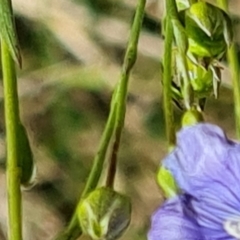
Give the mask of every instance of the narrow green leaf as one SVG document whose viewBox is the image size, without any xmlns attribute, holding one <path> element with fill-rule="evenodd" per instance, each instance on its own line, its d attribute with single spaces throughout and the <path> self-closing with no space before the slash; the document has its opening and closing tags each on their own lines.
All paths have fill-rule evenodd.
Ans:
<svg viewBox="0 0 240 240">
<path fill-rule="evenodd" d="M 15 62 L 21 67 L 21 57 L 19 47 L 18 40 L 16 32 L 15 25 L 12 8 L 11 1 L 7 0 L 0 0 L 0 29 L 1 39 L 2 39 L 6 42 L 12 57 Z"/>
<path fill-rule="evenodd" d="M 233 26 L 230 18 L 227 13 L 223 12 L 223 17 L 224 15 L 223 22 L 223 31 L 225 40 L 229 48 L 233 41 Z"/>
<path fill-rule="evenodd" d="M 34 181 L 35 175 L 36 170 L 30 145 L 26 130 L 22 124 L 20 124 L 19 127 L 19 145 L 20 143 L 19 150 L 19 164 L 21 168 L 21 183 L 23 187 L 28 188 L 32 186 Z"/>
<path fill-rule="evenodd" d="M 173 28 L 175 40 L 179 51 L 183 52 L 181 53 L 186 53 L 188 48 L 188 39 L 184 28 L 181 23 L 178 19 L 173 18 L 171 21 L 172 21 Z"/>
</svg>

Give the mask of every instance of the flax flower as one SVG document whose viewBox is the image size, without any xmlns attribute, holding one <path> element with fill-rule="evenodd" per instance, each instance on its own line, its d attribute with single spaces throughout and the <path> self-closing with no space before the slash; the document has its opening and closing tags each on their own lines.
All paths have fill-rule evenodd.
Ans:
<svg viewBox="0 0 240 240">
<path fill-rule="evenodd" d="M 203 123 L 193 126 L 185 127 L 177 134 L 177 147 L 163 160 L 162 167 L 168 170 L 174 178 L 180 190 L 178 194 L 166 200 L 160 208 L 156 210 L 152 217 L 150 230 L 148 234 L 148 240 L 223 240 L 240 239 L 240 144 L 228 139 L 220 128 L 210 124 Z"/>
</svg>

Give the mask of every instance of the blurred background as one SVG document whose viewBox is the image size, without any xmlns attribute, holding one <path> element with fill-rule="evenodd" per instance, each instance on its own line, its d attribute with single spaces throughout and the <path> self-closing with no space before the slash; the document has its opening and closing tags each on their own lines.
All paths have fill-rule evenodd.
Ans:
<svg viewBox="0 0 240 240">
<path fill-rule="evenodd" d="M 36 163 L 38 169 L 36 186 L 23 194 L 24 240 L 50 240 L 60 231 L 71 217 L 87 178 L 108 115 L 111 95 L 118 79 L 137 0 L 13 0 L 13 5 L 16 16 L 16 22 L 23 58 L 23 68 L 18 70 L 21 117 L 30 137 Z M 131 75 L 125 127 L 121 144 L 116 182 L 116 190 L 126 194 L 132 199 L 133 211 L 131 225 L 121 240 L 145 240 L 152 212 L 163 200 L 161 192 L 156 183 L 156 173 L 161 160 L 167 153 L 167 148 L 163 118 L 160 62 L 163 51 L 163 44 L 160 21 L 163 17 L 163 0 L 148 0 L 139 46 L 138 58 Z M 222 86 L 219 99 L 208 99 L 205 116 L 208 121 L 220 125 L 226 132 L 228 136 L 234 138 L 234 119 L 230 71 L 224 65 Z M 5 147 L 3 109 L 3 94 L 1 88 L 0 95 L 1 99 L 0 106 L 1 115 L 0 122 L 1 137 L 0 142 L 0 226 L 3 233 L 0 239 L 5 240 L 7 215 L 5 169 Z M 235 41 L 239 43 L 239 18 L 240 0 L 229 1 L 235 29 Z M 175 109 L 177 126 L 182 112 Z M 105 181 L 104 172 L 100 184 Z M 86 235 L 78 239 L 87 240 Z"/>
</svg>

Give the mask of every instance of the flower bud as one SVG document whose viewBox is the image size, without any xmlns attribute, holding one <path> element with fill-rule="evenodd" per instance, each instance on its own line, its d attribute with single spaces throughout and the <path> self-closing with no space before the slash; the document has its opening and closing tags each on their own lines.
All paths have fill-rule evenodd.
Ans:
<svg viewBox="0 0 240 240">
<path fill-rule="evenodd" d="M 201 57 L 208 57 L 212 58 L 221 59 L 225 52 L 232 41 L 233 36 L 232 29 L 232 24 L 230 19 L 228 15 L 221 9 L 211 4 L 204 1 L 199 1 L 193 4 L 192 4 L 190 8 L 185 11 L 185 27 L 189 40 L 189 48 L 190 52 L 196 56 Z"/>
<path fill-rule="evenodd" d="M 214 77 L 212 71 L 209 69 L 205 69 L 200 66 L 195 66 L 191 72 L 190 70 L 190 76 L 194 76 L 191 79 L 191 84 L 194 91 L 194 95 L 198 97 L 199 98 L 209 97 L 212 93 L 214 91 L 213 86 Z M 197 72 L 197 74 L 193 73 L 196 72 Z"/>
<path fill-rule="evenodd" d="M 170 198 L 175 196 L 179 193 L 179 189 L 177 183 L 176 183 L 174 178 L 169 170 L 168 170 L 162 166 L 161 166 L 159 170 L 157 175 L 157 179 L 158 183 L 162 190 L 166 198 Z"/>
<path fill-rule="evenodd" d="M 92 192 L 83 200 L 78 209 L 78 217 L 83 233 L 89 235 L 92 239 L 97 240 L 114 240 L 119 238 L 124 232 L 128 226 L 130 222 L 131 216 L 131 203 L 128 197 L 116 192 L 109 188 L 103 187 L 97 189 Z"/>
<path fill-rule="evenodd" d="M 191 109 L 187 111 L 183 114 L 182 120 L 181 122 L 182 126 L 189 126 L 194 125 L 200 122 L 204 122 L 204 119 L 202 113 L 197 110 L 198 109 L 192 108 L 194 109 Z"/>
</svg>

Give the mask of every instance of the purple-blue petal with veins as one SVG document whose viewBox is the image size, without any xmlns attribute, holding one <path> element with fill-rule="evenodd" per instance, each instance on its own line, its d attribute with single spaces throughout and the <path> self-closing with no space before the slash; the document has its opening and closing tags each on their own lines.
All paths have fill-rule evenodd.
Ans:
<svg viewBox="0 0 240 240">
<path fill-rule="evenodd" d="M 177 145 L 175 149 L 163 162 L 164 167 L 170 171 L 173 175 L 180 188 L 186 194 L 191 196 L 191 207 L 195 213 L 195 219 L 201 227 L 204 234 L 209 239 L 233 239 L 224 231 L 223 227 L 224 221 L 230 217 L 235 216 L 240 216 L 240 144 L 227 139 L 223 131 L 217 126 L 209 124 L 198 124 L 198 125 L 183 128 L 177 135 Z"/>
<path fill-rule="evenodd" d="M 185 195 L 182 195 L 169 199 L 153 214 L 151 221 L 151 226 L 150 230 L 148 234 L 148 240 L 203 240 L 207 240 L 201 233 L 200 228 L 197 223 L 192 216 L 193 214 L 190 207 L 188 206 L 189 202 L 189 197 Z"/>
<path fill-rule="evenodd" d="M 222 178 L 225 170 L 225 164 L 228 160 L 228 152 L 229 148 L 233 148 L 236 144 L 228 140 L 221 129 L 215 125 L 205 124 L 198 124 L 198 125 L 183 128 L 177 135 L 177 145 L 174 151 L 170 154 L 167 157 L 163 162 L 164 167 L 168 169 L 172 172 L 180 187 L 183 187 L 185 191 L 190 192 L 193 190 L 195 192 L 204 187 L 208 183 L 214 179 L 218 180 L 221 175 Z"/>
</svg>

